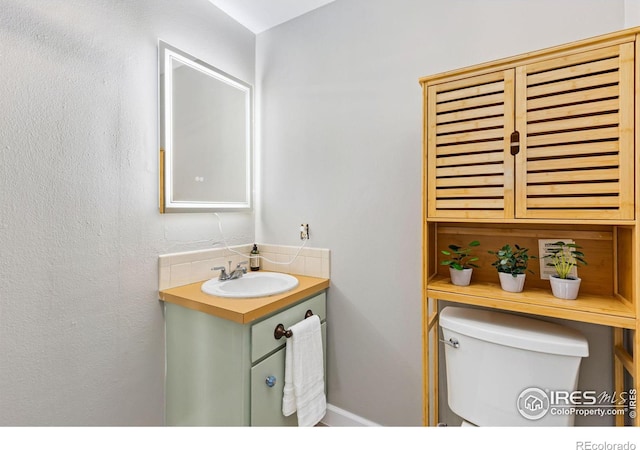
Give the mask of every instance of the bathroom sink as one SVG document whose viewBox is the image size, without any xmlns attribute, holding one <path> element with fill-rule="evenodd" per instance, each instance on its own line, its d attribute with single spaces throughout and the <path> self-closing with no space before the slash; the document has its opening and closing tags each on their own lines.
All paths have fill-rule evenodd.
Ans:
<svg viewBox="0 0 640 450">
<path fill-rule="evenodd" d="M 236 298 L 247 298 L 260 297 L 283 293 L 295 288 L 298 284 L 298 280 L 294 277 L 287 274 L 272 272 L 257 272 L 255 273 L 248 273 L 237 279 L 220 281 L 216 278 L 203 283 L 201 289 L 204 293 L 221 297 Z"/>
</svg>

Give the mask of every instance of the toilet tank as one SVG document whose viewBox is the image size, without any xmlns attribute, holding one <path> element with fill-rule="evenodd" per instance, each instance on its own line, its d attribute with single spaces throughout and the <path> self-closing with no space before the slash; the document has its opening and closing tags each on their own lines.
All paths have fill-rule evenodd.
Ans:
<svg viewBox="0 0 640 450">
<path fill-rule="evenodd" d="M 552 415 L 552 405 L 549 400 L 551 392 L 576 390 L 581 358 L 588 356 L 588 343 L 584 336 L 576 330 L 557 324 L 500 312 L 448 306 L 441 311 L 439 322 L 443 333 L 445 354 L 448 403 L 451 410 L 466 421 L 479 426 L 572 426 L 574 421 L 574 415 Z"/>
</svg>

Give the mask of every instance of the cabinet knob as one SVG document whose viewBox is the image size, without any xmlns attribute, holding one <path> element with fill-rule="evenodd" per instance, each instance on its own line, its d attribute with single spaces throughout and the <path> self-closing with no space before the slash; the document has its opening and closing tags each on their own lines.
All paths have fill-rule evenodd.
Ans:
<svg viewBox="0 0 640 450">
<path fill-rule="evenodd" d="M 269 387 L 273 387 L 276 383 L 276 377 L 274 376 L 267 376 L 265 380 L 266 385 Z"/>
</svg>

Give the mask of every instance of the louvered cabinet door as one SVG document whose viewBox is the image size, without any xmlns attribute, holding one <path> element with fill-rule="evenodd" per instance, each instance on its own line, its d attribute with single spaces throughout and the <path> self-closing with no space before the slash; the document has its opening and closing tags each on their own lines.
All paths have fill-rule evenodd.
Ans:
<svg viewBox="0 0 640 450">
<path fill-rule="evenodd" d="M 516 157 L 516 214 L 517 218 L 596 219 L 634 219 L 634 43 L 626 43 L 536 63 L 516 68 L 516 127 L 520 134 L 520 152 Z"/>
<path fill-rule="evenodd" d="M 433 218 L 512 218 L 514 214 L 513 159 L 509 150 L 510 136 L 514 129 L 514 70 L 507 70 L 429 86 L 426 90 L 427 196 L 427 215 Z"/>
</svg>

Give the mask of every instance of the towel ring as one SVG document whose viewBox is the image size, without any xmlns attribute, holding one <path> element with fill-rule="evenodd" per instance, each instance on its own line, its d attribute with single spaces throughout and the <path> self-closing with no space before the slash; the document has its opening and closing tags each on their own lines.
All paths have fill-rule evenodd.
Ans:
<svg viewBox="0 0 640 450">
<path fill-rule="evenodd" d="M 287 330 L 285 329 L 283 324 L 281 323 L 275 327 L 274 332 L 274 337 L 277 341 L 283 337 L 289 338 L 293 335 L 291 329 Z M 305 314 L 304 319 L 306 319 L 312 316 L 313 314 L 312 310 L 308 309 Z"/>
</svg>

